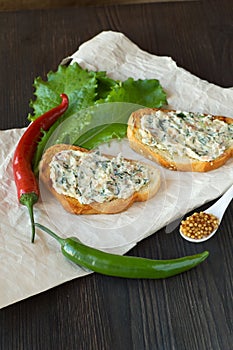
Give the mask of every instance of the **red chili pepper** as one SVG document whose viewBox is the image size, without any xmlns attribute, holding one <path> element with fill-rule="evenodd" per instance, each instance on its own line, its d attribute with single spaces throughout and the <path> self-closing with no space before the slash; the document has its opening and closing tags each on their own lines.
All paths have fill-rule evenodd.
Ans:
<svg viewBox="0 0 233 350">
<path fill-rule="evenodd" d="M 32 160 L 39 140 L 40 140 L 43 130 L 47 131 L 62 114 L 67 110 L 69 102 L 67 95 L 61 94 L 62 101 L 61 104 L 42 115 L 29 125 L 19 141 L 14 154 L 13 161 L 13 170 L 15 182 L 17 189 L 17 193 L 19 202 L 27 207 L 29 212 L 32 229 L 32 242 L 34 242 L 35 232 L 34 222 L 33 205 L 38 201 L 39 195 L 39 188 L 37 180 L 32 168 Z"/>
</svg>

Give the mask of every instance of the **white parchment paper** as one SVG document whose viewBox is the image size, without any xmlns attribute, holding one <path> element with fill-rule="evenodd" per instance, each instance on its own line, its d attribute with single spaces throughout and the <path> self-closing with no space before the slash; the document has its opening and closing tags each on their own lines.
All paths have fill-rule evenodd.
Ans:
<svg viewBox="0 0 233 350">
<path fill-rule="evenodd" d="M 125 212 L 117 215 L 83 216 L 75 216 L 65 212 L 57 202 L 42 188 L 40 201 L 35 207 L 35 219 L 64 236 L 75 235 L 85 243 L 113 253 L 124 254 L 142 239 L 166 226 L 166 232 L 170 232 L 174 228 L 170 224 L 190 210 L 221 195 L 233 183 L 233 159 L 221 168 L 207 173 L 189 173 L 173 172 L 160 167 L 162 179 L 161 187 L 156 197 L 145 203 L 138 203 Z M 91 273 L 68 262 L 61 253 L 58 245 L 53 239 L 38 231 L 34 245 L 30 243 L 30 222 L 26 208 L 18 204 L 16 197 L 16 191 L 13 179 L 12 164 L 12 158 L 16 144 L 25 129 L 0 130 L 0 259 L 1 263 L 0 274 L 0 307 L 4 307 L 15 302 L 44 291 L 67 281 Z M 202 80 L 176 65 L 172 58 L 153 55 L 142 50 L 121 33 L 108 31 L 101 33 L 89 41 L 81 45 L 77 52 L 62 61 L 72 58 L 72 62 L 78 62 L 83 68 L 106 71 L 111 78 L 124 80 L 131 76 L 136 79 L 155 78 L 159 79 L 168 96 L 169 107 L 183 110 L 204 112 L 233 117 L 233 88 L 222 88 Z M 136 159 L 143 159 L 129 148 L 127 140 L 120 142 L 114 142 L 109 146 L 104 146 L 103 151 L 114 154 L 121 152 L 124 156 Z"/>
</svg>

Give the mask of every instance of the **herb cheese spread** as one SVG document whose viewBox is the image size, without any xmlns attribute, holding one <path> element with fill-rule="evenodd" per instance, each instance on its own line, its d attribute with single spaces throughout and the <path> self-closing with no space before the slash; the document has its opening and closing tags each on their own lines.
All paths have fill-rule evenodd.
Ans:
<svg viewBox="0 0 233 350">
<path fill-rule="evenodd" d="M 141 120 L 141 125 L 140 132 L 143 143 L 167 152 L 171 155 L 185 156 L 202 161 L 211 161 L 222 155 L 226 149 L 233 146 L 233 124 L 228 124 L 218 119 L 214 119 L 211 115 L 206 115 L 189 112 L 172 111 L 166 112 L 160 110 L 151 115 L 144 115 Z"/>
<path fill-rule="evenodd" d="M 138 162 L 131 162 L 123 158 L 120 154 L 116 157 L 110 159 L 102 155 L 98 152 L 84 152 L 73 150 L 65 150 L 55 154 L 50 164 L 50 176 L 54 189 L 60 194 L 66 195 L 77 199 L 82 204 L 89 204 L 93 202 L 97 202 L 102 203 L 117 198 L 125 199 L 131 196 L 133 193 L 138 191 L 149 182 L 149 169 Z"/>
</svg>

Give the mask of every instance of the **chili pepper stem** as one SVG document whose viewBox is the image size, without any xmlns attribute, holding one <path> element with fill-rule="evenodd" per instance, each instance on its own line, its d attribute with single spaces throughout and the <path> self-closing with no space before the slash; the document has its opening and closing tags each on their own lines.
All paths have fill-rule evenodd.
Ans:
<svg viewBox="0 0 233 350">
<path fill-rule="evenodd" d="M 33 206 L 33 204 L 29 202 L 26 206 L 27 206 L 31 222 L 31 230 L 32 228 L 31 242 L 34 243 L 35 235 L 34 217 Z"/>
<path fill-rule="evenodd" d="M 34 243 L 35 235 L 34 217 L 33 205 L 37 202 L 38 198 L 38 197 L 36 193 L 23 193 L 20 199 L 20 203 L 26 206 L 28 210 L 30 218 L 31 224 L 32 235 L 31 236 L 31 242 Z"/>
<path fill-rule="evenodd" d="M 34 223 L 34 227 L 35 226 L 46 232 L 51 236 L 57 240 L 61 245 L 64 245 L 65 241 L 66 240 L 62 238 L 56 234 L 48 228 L 43 225 L 38 223 Z"/>
</svg>

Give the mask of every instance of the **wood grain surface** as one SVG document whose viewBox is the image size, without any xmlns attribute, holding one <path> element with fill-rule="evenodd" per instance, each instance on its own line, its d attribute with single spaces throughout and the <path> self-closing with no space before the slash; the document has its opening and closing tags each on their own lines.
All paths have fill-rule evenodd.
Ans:
<svg viewBox="0 0 233 350">
<path fill-rule="evenodd" d="M 0 0 L 0 11 L 24 10 L 46 9 L 78 7 L 83 6 L 109 5 L 133 4 L 144 3 L 172 2 L 176 1 L 194 1 L 192 0 Z"/>
<path fill-rule="evenodd" d="M 232 274 L 232 220 L 233 203 L 227 210 L 218 234 L 209 241 L 199 244 L 192 244 L 185 241 L 179 236 L 177 227 L 172 233 L 167 234 L 165 228 L 141 242 L 127 254 L 162 259 L 194 254 L 207 249 L 210 253 L 209 259 L 193 270 L 165 280 L 133 280 L 114 278 L 93 274 L 83 278 L 76 279 L 0 310 L 0 350 L 171 350 L 231 350 L 233 345 Z M 0 62 L 0 129 L 26 126 L 29 109 L 29 101 L 33 96 L 33 79 L 39 75 L 45 77 L 47 72 L 56 69 L 62 58 L 74 52 L 80 44 L 104 30 L 113 30 L 122 32 L 143 49 L 155 54 L 171 56 L 178 64 L 201 78 L 224 87 L 233 87 L 233 2 L 226 0 L 212 0 L 116 6 L 97 6 L 75 9 L 67 9 L 9 12 L 0 14 L 0 45 L 1 49 Z"/>
</svg>

